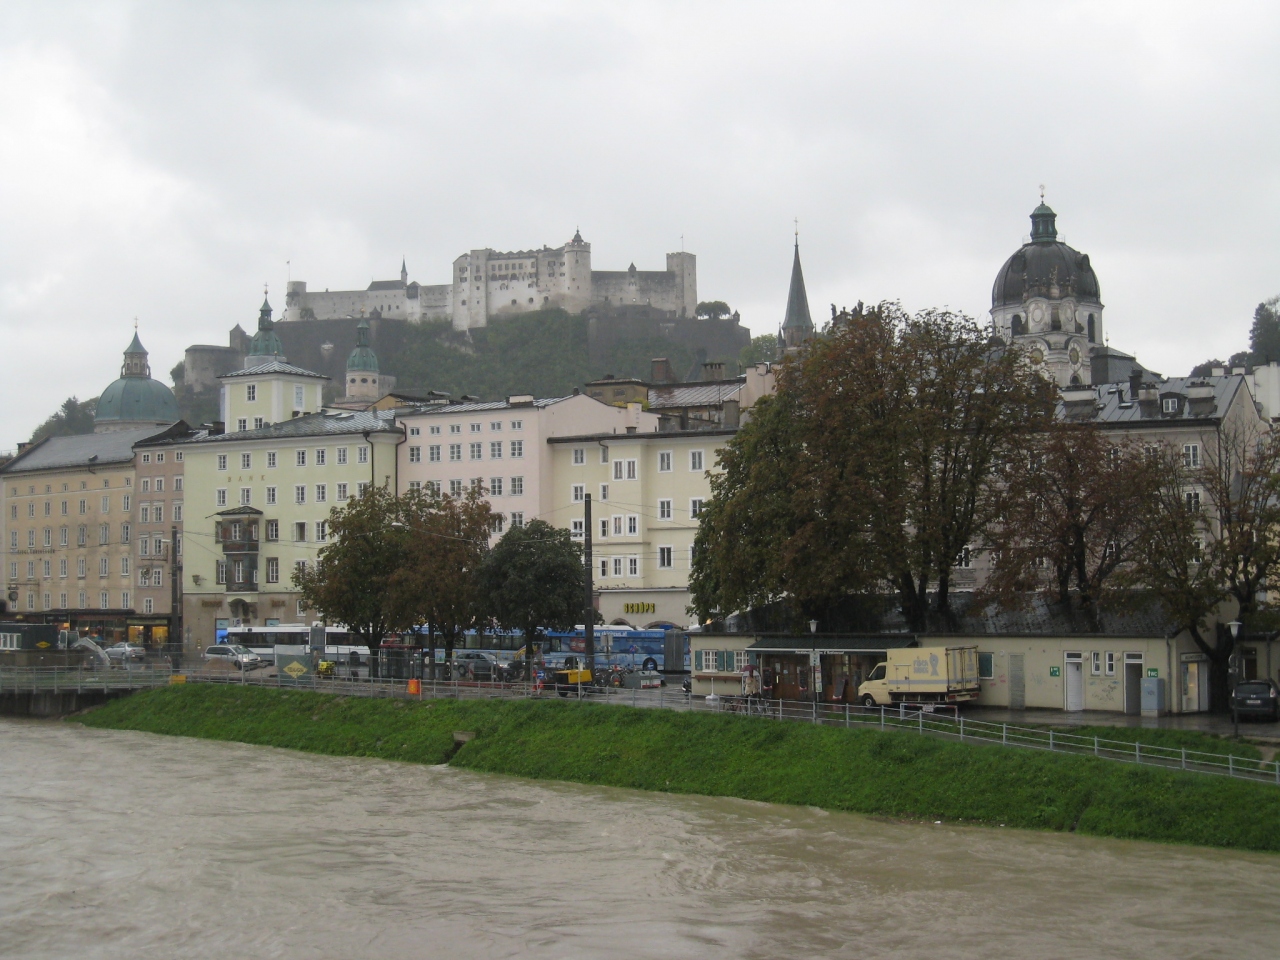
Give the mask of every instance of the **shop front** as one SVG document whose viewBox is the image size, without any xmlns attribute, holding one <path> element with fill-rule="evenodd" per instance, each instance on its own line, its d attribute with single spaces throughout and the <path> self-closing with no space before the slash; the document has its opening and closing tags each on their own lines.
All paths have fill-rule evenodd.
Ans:
<svg viewBox="0 0 1280 960">
<path fill-rule="evenodd" d="M 747 649 L 760 665 L 762 688 L 767 697 L 788 700 L 814 700 L 837 703 L 855 703 L 859 686 L 874 666 L 885 659 L 888 650 L 917 646 L 914 635 L 898 635 L 843 637 L 797 635 L 760 638 Z"/>
</svg>

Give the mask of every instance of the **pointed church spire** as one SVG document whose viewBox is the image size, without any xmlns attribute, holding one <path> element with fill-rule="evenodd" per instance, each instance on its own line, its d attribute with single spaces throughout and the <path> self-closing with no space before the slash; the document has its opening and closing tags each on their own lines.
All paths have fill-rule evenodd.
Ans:
<svg viewBox="0 0 1280 960">
<path fill-rule="evenodd" d="M 407 276 L 408 278 L 406 260 L 402 255 L 402 264 L 400 274 L 402 284 L 407 285 Z"/>
<path fill-rule="evenodd" d="M 782 329 L 788 350 L 799 346 L 802 342 L 812 336 L 815 330 L 810 312 L 798 248 L 798 231 L 794 249 L 793 265 L 785 317 Z"/>
</svg>

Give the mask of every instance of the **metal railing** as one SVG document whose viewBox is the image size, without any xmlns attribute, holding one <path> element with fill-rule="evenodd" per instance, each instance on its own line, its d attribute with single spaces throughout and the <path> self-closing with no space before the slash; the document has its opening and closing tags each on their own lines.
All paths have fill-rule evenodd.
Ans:
<svg viewBox="0 0 1280 960">
<path fill-rule="evenodd" d="M 729 696 L 699 696 L 667 689 L 603 688 L 590 685 L 556 688 L 526 681 L 498 682 L 423 679 L 419 681 L 365 676 L 322 677 L 310 672 L 297 680 L 250 671 L 229 672 L 198 670 L 184 673 L 161 667 L 125 667 L 109 669 L 57 668 L 0 668 L 0 692 L 122 690 L 161 686 L 175 682 L 231 684 L 393 699 L 492 699 L 567 698 L 616 705 L 745 716 L 818 725 L 906 732 L 963 742 L 1048 751 L 1270 783 L 1280 786 L 1280 759 L 1269 760 L 1072 733 L 1060 729 L 1031 727 L 971 719 L 958 712 L 953 717 L 913 705 L 879 707 Z"/>
</svg>

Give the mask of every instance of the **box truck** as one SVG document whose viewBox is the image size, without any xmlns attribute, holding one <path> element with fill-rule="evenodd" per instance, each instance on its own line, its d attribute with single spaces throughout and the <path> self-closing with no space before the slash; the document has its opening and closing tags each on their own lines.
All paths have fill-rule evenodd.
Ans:
<svg viewBox="0 0 1280 960">
<path fill-rule="evenodd" d="M 877 665 L 858 689 L 859 702 L 868 707 L 903 703 L 957 703 L 975 699 L 979 692 L 977 645 L 956 646 L 890 650 L 886 661 Z"/>
</svg>

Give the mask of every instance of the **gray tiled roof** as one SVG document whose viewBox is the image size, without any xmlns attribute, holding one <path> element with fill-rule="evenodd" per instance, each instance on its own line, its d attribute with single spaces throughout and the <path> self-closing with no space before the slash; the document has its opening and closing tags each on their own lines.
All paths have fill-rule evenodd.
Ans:
<svg viewBox="0 0 1280 960">
<path fill-rule="evenodd" d="M 1223 417 L 1241 389 L 1246 389 L 1243 375 L 1227 375 L 1190 378 L 1170 378 L 1158 381 L 1146 381 L 1147 386 L 1154 386 L 1161 397 L 1168 394 L 1180 394 L 1184 399 L 1177 414 L 1163 414 L 1159 401 L 1145 403 L 1131 399 L 1128 383 L 1100 384 L 1092 387 L 1095 397 L 1096 413 L 1091 419 L 1099 423 L 1116 424 L 1128 423 L 1186 425 L 1200 420 Z M 1212 404 L 1206 402 L 1202 411 L 1200 405 L 1186 402 L 1187 390 L 1191 384 L 1207 384 L 1213 388 Z M 1064 405 L 1060 400 L 1058 409 L 1059 417 L 1063 415 Z"/>
<path fill-rule="evenodd" d="M 133 446 L 141 441 L 162 435 L 169 427 L 147 427 L 75 436 L 51 437 L 41 442 L 9 462 L 0 472 L 7 474 L 66 467 L 88 466 L 94 456 L 93 465 L 127 463 L 133 459 Z"/>
<path fill-rule="evenodd" d="M 722 403 L 726 400 L 736 399 L 745 384 L 741 381 L 733 380 L 650 386 L 649 392 L 649 410 L 703 406 L 714 406 Z"/>
<path fill-rule="evenodd" d="M 225 379 L 248 376 L 258 376 L 276 373 L 315 378 L 328 380 L 329 378 L 321 374 L 301 368 L 280 360 L 271 360 L 265 363 L 246 369 L 236 370 L 221 376 L 219 379 Z"/>
<path fill-rule="evenodd" d="M 395 425 L 392 411 L 341 411 L 340 412 L 313 414 L 282 421 L 259 429 L 222 433 L 188 441 L 195 444 L 277 439 L 282 438 L 340 435 L 383 432 L 388 433 L 399 433 L 400 429 Z"/>
<path fill-rule="evenodd" d="M 528 408 L 544 408 L 569 398 L 557 398 L 537 399 L 530 403 L 512 405 L 508 400 L 466 402 L 442 404 L 438 402 L 424 405 L 420 407 L 411 404 L 398 410 L 401 416 L 440 415 Z"/>
</svg>

